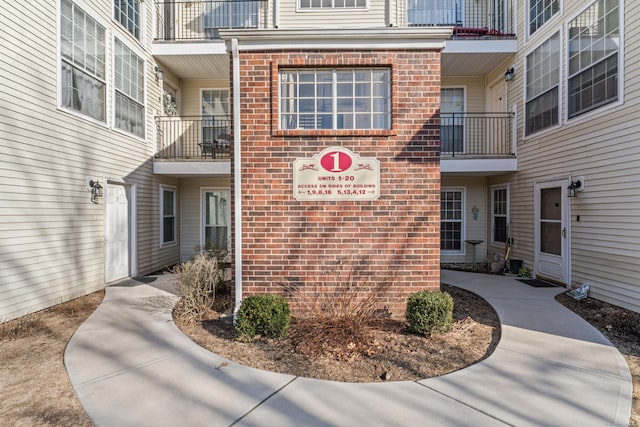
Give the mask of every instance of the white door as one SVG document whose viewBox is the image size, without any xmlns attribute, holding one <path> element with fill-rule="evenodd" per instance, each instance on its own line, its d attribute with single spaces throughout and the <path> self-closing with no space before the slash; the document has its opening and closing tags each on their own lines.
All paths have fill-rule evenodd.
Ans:
<svg viewBox="0 0 640 427">
<path fill-rule="evenodd" d="M 569 254 L 570 239 L 567 185 L 569 185 L 568 180 L 557 180 L 535 184 L 535 274 L 540 277 L 549 279 L 564 284 L 570 284 Z"/>
<path fill-rule="evenodd" d="M 111 282 L 129 276 L 130 272 L 129 237 L 129 204 L 127 188 L 123 185 L 113 184 L 107 184 L 105 202 L 106 214 L 106 234 L 105 238 L 106 242 L 105 255 L 105 282 Z"/>
</svg>

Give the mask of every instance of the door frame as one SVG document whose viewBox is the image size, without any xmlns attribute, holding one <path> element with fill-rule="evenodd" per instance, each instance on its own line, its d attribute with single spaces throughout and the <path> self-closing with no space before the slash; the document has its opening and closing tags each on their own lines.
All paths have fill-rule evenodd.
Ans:
<svg viewBox="0 0 640 427">
<path fill-rule="evenodd" d="M 128 201 L 128 242 L 129 250 L 128 263 L 129 277 L 135 277 L 138 273 L 137 248 L 137 183 L 128 183 L 120 178 L 106 177 L 106 182 L 105 195 L 109 186 L 119 186 L 123 187 L 127 195 Z M 103 263 L 105 284 L 110 282 L 107 282 L 107 252 L 106 248 L 107 242 L 107 234 L 106 230 L 107 226 L 106 198 L 105 196 L 104 224 L 104 256 Z"/>
<path fill-rule="evenodd" d="M 534 276 L 538 276 L 539 272 L 538 268 L 541 256 L 540 247 L 540 190 L 550 188 L 561 188 L 561 230 L 564 230 L 561 242 L 561 265 L 563 278 L 545 277 L 543 273 L 541 277 L 565 284 L 567 288 L 571 288 L 571 204 L 568 195 L 568 187 L 572 181 L 570 177 L 559 178 L 536 181 L 534 183 Z"/>
</svg>

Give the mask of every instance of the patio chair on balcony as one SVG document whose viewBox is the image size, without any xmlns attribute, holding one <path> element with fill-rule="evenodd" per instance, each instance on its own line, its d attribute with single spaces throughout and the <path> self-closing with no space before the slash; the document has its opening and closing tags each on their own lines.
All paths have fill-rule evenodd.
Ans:
<svg viewBox="0 0 640 427">
<path fill-rule="evenodd" d="M 206 159 L 209 155 L 211 158 L 215 158 L 215 153 L 214 142 L 208 141 L 204 141 L 198 144 L 200 146 L 201 152 L 201 158 L 202 158 Z"/>
<path fill-rule="evenodd" d="M 231 135 L 223 133 L 219 134 L 214 143 L 214 159 L 215 157 L 215 151 L 216 151 L 224 155 L 225 154 L 228 156 L 230 152 Z"/>
</svg>

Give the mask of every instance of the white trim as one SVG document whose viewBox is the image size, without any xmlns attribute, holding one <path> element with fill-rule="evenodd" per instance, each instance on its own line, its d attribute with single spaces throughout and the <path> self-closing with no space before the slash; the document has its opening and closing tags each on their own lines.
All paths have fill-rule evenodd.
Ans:
<svg viewBox="0 0 640 427">
<path fill-rule="evenodd" d="M 300 0 L 295 0 L 295 13 L 302 13 L 317 12 L 338 13 L 340 12 L 345 13 L 351 13 L 355 11 L 360 12 L 368 12 L 370 8 L 370 0 L 365 0 L 365 6 L 341 7 L 320 7 L 300 8 Z M 332 0 L 332 3 L 335 4 L 335 0 Z"/>
<path fill-rule="evenodd" d="M 159 186 L 159 201 L 158 205 L 159 213 L 159 244 L 160 248 L 172 247 L 177 245 L 178 241 L 177 232 L 178 234 L 178 218 L 177 205 L 178 207 L 177 198 L 178 195 L 176 186 L 161 184 Z M 173 207 L 174 229 L 174 233 L 173 240 L 165 242 L 164 241 L 164 192 L 169 192 L 173 193 Z"/>
<path fill-rule="evenodd" d="M 466 230 L 467 226 L 466 219 L 466 187 L 454 186 L 450 187 L 441 187 L 440 191 L 443 192 L 461 192 L 461 216 L 460 223 L 461 221 L 460 251 L 440 249 L 441 255 L 450 256 L 462 256 L 466 255 L 466 247 L 465 243 L 466 237 Z M 440 219 L 440 224 L 442 224 L 442 215 Z"/>
<path fill-rule="evenodd" d="M 243 290 L 242 283 L 243 256 L 242 247 L 242 191 L 241 187 L 242 181 L 242 163 L 241 154 L 242 150 L 241 141 L 241 111 L 240 106 L 241 102 L 240 83 L 240 65 L 238 40 L 235 38 L 231 40 L 232 62 L 233 74 L 232 78 L 233 90 L 233 109 L 234 165 L 234 195 L 235 207 L 234 216 L 235 242 L 234 249 L 235 283 L 235 305 L 233 313 L 234 322 L 242 301 Z"/>
<path fill-rule="evenodd" d="M 506 246 L 507 241 L 503 242 L 495 241 L 494 238 L 495 235 L 494 206 L 495 201 L 494 196 L 494 191 L 505 189 L 506 191 L 506 235 L 506 240 L 510 239 L 509 238 L 510 220 L 510 183 L 491 185 L 490 190 L 490 200 L 491 198 L 490 207 L 490 241 L 491 245 L 499 246 L 501 245 Z"/>
</svg>

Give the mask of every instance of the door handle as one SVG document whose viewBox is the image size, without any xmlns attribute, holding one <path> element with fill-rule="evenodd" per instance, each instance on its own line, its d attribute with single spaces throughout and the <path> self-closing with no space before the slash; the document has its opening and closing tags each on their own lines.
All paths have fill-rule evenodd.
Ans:
<svg viewBox="0 0 640 427">
<path fill-rule="evenodd" d="M 565 226 L 562 230 L 562 237 L 565 238 L 566 238 L 566 228 Z"/>
</svg>

